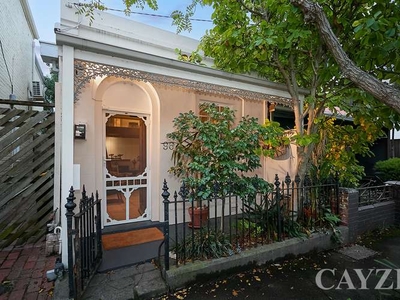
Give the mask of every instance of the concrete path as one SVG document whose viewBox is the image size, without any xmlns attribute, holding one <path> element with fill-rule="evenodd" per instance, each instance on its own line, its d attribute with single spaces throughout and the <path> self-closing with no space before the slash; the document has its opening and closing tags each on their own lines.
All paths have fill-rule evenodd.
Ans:
<svg viewBox="0 0 400 300">
<path fill-rule="evenodd" d="M 142 299 L 147 299 L 167 292 L 167 287 L 161 276 L 160 270 L 155 267 L 152 263 L 145 263 L 136 266 L 120 269 L 119 269 L 105 273 L 99 273 L 95 275 L 84 295 L 83 299 L 103 300 Z"/>
</svg>

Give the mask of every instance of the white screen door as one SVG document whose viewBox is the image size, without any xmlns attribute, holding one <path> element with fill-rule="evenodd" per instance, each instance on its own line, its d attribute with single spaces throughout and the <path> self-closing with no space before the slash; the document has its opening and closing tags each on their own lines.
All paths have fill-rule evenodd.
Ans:
<svg viewBox="0 0 400 300">
<path fill-rule="evenodd" d="M 147 123 L 148 117 L 132 114 L 131 115 L 105 112 L 105 151 L 104 155 L 105 179 L 105 196 L 106 202 L 105 221 L 105 225 L 109 225 L 139 221 L 148 220 L 150 207 L 148 196 L 147 142 L 148 128 Z"/>
</svg>

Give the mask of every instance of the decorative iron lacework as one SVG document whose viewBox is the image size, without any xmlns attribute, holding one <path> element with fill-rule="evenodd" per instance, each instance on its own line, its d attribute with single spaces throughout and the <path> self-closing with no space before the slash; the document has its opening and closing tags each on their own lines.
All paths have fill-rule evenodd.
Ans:
<svg viewBox="0 0 400 300">
<path fill-rule="evenodd" d="M 95 79 L 96 77 L 111 76 L 127 79 L 143 81 L 158 85 L 176 88 L 191 91 L 202 94 L 215 95 L 226 97 L 241 97 L 250 100 L 267 100 L 271 102 L 275 102 L 285 106 L 291 106 L 290 99 L 256 92 L 222 86 L 174 77 L 146 72 L 109 65 L 80 60 L 75 60 L 74 64 L 75 68 L 74 87 L 75 85 L 75 101 L 77 100 L 83 88 L 91 79 Z"/>
</svg>

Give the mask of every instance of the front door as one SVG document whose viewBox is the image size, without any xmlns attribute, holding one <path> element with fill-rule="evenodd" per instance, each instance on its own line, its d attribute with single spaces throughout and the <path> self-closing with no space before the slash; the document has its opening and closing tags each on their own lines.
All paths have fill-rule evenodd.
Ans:
<svg viewBox="0 0 400 300">
<path fill-rule="evenodd" d="M 111 225 L 137 221 L 149 220 L 150 216 L 150 209 L 148 191 L 147 144 L 147 133 L 148 117 L 134 114 L 129 115 L 120 113 L 105 112 L 105 151 L 104 155 L 105 181 L 105 225 Z"/>
</svg>

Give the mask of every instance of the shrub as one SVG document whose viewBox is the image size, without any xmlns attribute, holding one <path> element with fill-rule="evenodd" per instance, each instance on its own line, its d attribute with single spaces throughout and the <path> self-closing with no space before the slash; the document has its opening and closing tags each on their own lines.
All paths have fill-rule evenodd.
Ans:
<svg viewBox="0 0 400 300">
<path fill-rule="evenodd" d="M 400 158 L 393 158 L 383 161 L 378 161 L 375 165 L 375 169 L 378 174 L 379 172 L 379 177 L 384 181 L 392 180 L 396 180 L 396 181 L 400 180 Z"/>
<path fill-rule="evenodd" d="M 224 233 L 220 231 L 209 230 L 202 228 L 200 230 L 195 232 L 193 238 L 189 235 L 181 242 L 177 244 L 173 251 L 177 256 L 178 259 L 182 259 L 184 255 L 186 260 L 206 259 L 223 257 L 225 256 L 229 256 L 234 254 L 233 248 L 229 240 L 229 237 Z"/>
<path fill-rule="evenodd" d="M 193 112 L 182 113 L 173 120 L 174 131 L 167 134 L 167 138 L 174 143 L 172 157 L 174 165 L 170 168 L 169 172 L 182 180 L 188 188 L 193 191 L 192 197 L 197 200 L 210 198 L 217 191 L 219 197 L 223 197 L 228 193 L 227 186 L 236 187 L 235 193 L 246 195 L 255 185 L 259 189 L 264 188 L 265 193 L 269 187 L 264 180 L 251 174 L 255 170 L 261 167 L 261 163 L 259 153 L 261 141 L 266 140 L 268 136 L 269 128 L 258 123 L 256 118 L 244 117 L 235 125 L 235 112 L 227 107 L 220 109 L 215 104 L 203 103 L 199 107 L 208 117 L 207 121 Z M 217 182 L 220 189 L 214 189 Z"/>
</svg>

